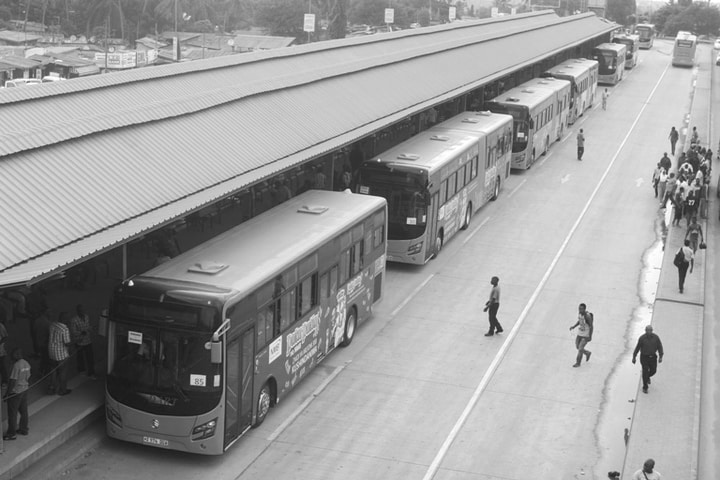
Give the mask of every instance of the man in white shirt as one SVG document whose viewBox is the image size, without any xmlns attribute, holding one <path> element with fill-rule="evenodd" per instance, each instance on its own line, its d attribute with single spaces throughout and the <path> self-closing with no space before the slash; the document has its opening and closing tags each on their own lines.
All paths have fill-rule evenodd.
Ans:
<svg viewBox="0 0 720 480">
<path fill-rule="evenodd" d="M 653 459 L 649 459 L 644 462 L 643 468 L 635 472 L 631 480 L 661 480 L 661 474 L 657 471 L 654 470 L 655 462 Z"/>
</svg>

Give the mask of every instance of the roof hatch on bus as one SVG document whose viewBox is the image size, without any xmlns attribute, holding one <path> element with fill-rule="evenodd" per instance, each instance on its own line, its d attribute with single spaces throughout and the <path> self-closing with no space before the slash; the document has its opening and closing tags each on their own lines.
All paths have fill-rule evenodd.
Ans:
<svg viewBox="0 0 720 480">
<path fill-rule="evenodd" d="M 420 155 L 416 154 L 408 153 L 400 153 L 396 158 L 400 160 L 405 160 L 416 161 L 420 159 Z"/>
<path fill-rule="evenodd" d="M 506 101 L 511 102 L 519 102 L 519 98 L 515 97 L 508 97 L 507 96 Z"/>
<path fill-rule="evenodd" d="M 200 273 L 212 275 L 219 273 L 224 270 L 228 267 L 228 265 L 216 262 L 210 261 L 205 262 L 199 262 L 192 265 L 188 268 L 188 272 Z"/>
<path fill-rule="evenodd" d="M 432 140 L 438 141 L 442 141 L 444 142 L 449 141 L 450 137 L 449 137 L 445 135 L 434 135 L 429 138 Z"/>
<path fill-rule="evenodd" d="M 305 213 L 318 215 L 323 213 L 327 211 L 329 207 L 321 205 L 303 205 L 298 208 L 297 213 Z"/>
<path fill-rule="evenodd" d="M 469 117 L 461 120 L 462 123 L 469 123 L 476 124 L 480 122 L 480 120 L 476 118 L 469 118 Z"/>
</svg>

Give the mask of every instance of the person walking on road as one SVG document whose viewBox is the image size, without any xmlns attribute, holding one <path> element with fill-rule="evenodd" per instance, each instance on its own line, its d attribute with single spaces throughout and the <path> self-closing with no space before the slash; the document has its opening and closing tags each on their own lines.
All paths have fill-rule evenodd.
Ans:
<svg viewBox="0 0 720 480">
<path fill-rule="evenodd" d="M 663 157 L 661 157 L 660 162 L 661 167 L 664 168 L 667 173 L 669 173 L 672 167 L 672 162 L 670 158 L 668 157 L 667 152 L 664 152 Z"/>
<path fill-rule="evenodd" d="M 578 160 L 582 161 L 582 157 L 584 153 L 584 147 L 585 139 L 583 129 L 580 129 L 578 134 L 577 135 L 577 152 Z"/>
<path fill-rule="evenodd" d="M 602 106 L 603 110 L 606 110 L 608 97 L 609 97 L 609 93 L 607 88 L 606 87 L 602 93 Z"/>
<path fill-rule="evenodd" d="M 675 153 L 675 150 L 676 144 L 679 138 L 679 134 L 673 125 L 670 132 L 669 137 L 669 138 L 671 145 L 671 153 L 674 157 Z"/>
<path fill-rule="evenodd" d="M 662 477 L 660 473 L 654 470 L 655 462 L 653 459 L 649 459 L 644 462 L 643 468 L 635 472 L 631 480 L 661 480 Z"/>
<path fill-rule="evenodd" d="M 676 254 L 674 262 L 675 266 L 678 268 L 679 280 L 679 293 L 683 294 L 685 279 L 689 268 L 690 273 L 692 273 L 694 265 L 693 251 L 690 247 L 690 240 L 686 239 L 683 245 Z"/>
<path fill-rule="evenodd" d="M 651 384 L 651 377 L 655 375 L 658 363 L 662 363 L 664 353 L 662 343 L 658 335 L 654 334 L 652 325 L 648 325 L 644 328 L 646 333 L 640 336 L 633 353 L 632 362 L 635 365 L 638 352 L 640 355 L 640 361 L 642 370 L 643 392 L 647 394 L 649 385 Z"/>
<path fill-rule="evenodd" d="M 502 333 L 503 329 L 497 318 L 497 314 L 500 303 L 500 294 L 499 279 L 496 275 L 491 278 L 491 283 L 492 287 L 489 298 L 485 305 L 484 310 L 488 312 L 489 330 L 484 336 L 492 336 L 496 333 Z"/>
<path fill-rule="evenodd" d="M 583 356 L 584 356 L 588 362 L 592 353 L 584 347 L 592 340 L 593 326 L 593 314 L 587 311 L 586 303 L 581 303 L 578 308 L 578 320 L 574 325 L 570 327 L 571 331 L 579 326 L 575 342 L 576 347 L 578 351 L 575 364 L 572 366 L 576 368 L 580 367 Z"/>
<path fill-rule="evenodd" d="M 28 435 L 29 431 L 28 422 L 29 422 L 27 398 L 27 394 L 31 372 L 30 364 L 23 357 L 22 349 L 18 347 L 13 350 L 12 356 L 15 362 L 11 370 L 7 393 L 8 415 L 8 429 L 2 439 L 7 441 L 16 439 L 16 433 L 23 435 Z M 18 413 L 20 416 L 19 429 L 17 422 Z"/>
</svg>

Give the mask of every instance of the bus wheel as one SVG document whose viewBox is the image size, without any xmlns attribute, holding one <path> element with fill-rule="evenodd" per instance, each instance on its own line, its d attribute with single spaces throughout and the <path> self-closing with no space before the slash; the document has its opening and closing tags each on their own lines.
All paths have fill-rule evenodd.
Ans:
<svg viewBox="0 0 720 480">
<path fill-rule="evenodd" d="M 500 190 L 500 179 L 499 175 L 496 179 L 496 180 L 493 192 L 493 196 L 491 198 L 492 201 L 494 201 L 498 198 Z"/>
<path fill-rule="evenodd" d="M 466 230 L 469 226 L 471 221 L 472 213 L 472 205 L 473 204 L 469 203 L 466 208 L 464 219 L 463 223 L 461 227 L 462 230 Z"/>
<path fill-rule="evenodd" d="M 343 339 L 341 346 L 345 347 L 351 344 L 352 340 L 353 340 L 357 325 L 357 316 L 356 312 L 355 307 L 352 307 L 348 313 L 346 320 L 345 331 Z"/>
<path fill-rule="evenodd" d="M 439 232 L 436 238 L 435 243 L 435 251 L 433 257 L 433 258 L 437 258 L 443 246 L 443 237 L 441 232 Z"/>
<path fill-rule="evenodd" d="M 254 427 L 257 427 L 261 425 L 265 419 L 269 411 L 271 403 L 271 391 L 269 383 L 265 383 L 258 394 L 256 423 L 255 421 Z"/>
</svg>

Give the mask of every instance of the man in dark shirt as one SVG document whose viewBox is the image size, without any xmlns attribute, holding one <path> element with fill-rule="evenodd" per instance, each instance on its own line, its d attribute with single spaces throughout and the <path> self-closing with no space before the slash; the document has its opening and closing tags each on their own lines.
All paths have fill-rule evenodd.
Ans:
<svg viewBox="0 0 720 480">
<path fill-rule="evenodd" d="M 668 156 L 666 151 L 663 156 L 660 160 L 660 166 L 665 169 L 666 172 L 669 173 L 672 167 L 672 162 L 670 158 Z"/>
<path fill-rule="evenodd" d="M 644 394 L 648 392 L 648 387 L 651 382 L 650 378 L 656 373 L 657 367 L 657 362 L 662 363 L 664 353 L 662 343 L 659 337 L 653 333 L 653 329 L 651 325 L 647 325 L 645 329 L 646 333 L 640 336 L 636 347 L 633 353 L 632 363 L 635 364 L 638 353 L 640 353 L 640 359 L 642 370 L 643 390 Z"/>
</svg>

